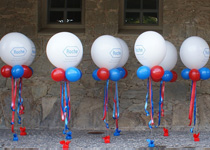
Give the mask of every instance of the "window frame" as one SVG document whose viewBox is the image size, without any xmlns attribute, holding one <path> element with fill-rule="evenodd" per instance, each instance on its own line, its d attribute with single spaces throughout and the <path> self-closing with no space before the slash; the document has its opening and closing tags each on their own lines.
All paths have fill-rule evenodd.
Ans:
<svg viewBox="0 0 210 150">
<path fill-rule="evenodd" d="M 85 27 L 85 0 L 82 0 L 81 17 L 81 23 L 63 24 L 52 23 L 48 23 L 48 0 L 42 0 L 41 3 L 42 8 L 41 9 L 41 29 L 84 29 Z"/>
<path fill-rule="evenodd" d="M 159 19 L 158 21 L 158 25 L 154 25 L 150 24 L 149 25 L 137 24 L 126 24 L 124 23 L 125 13 L 125 0 L 120 0 L 119 9 L 119 31 L 123 31 L 136 30 L 153 30 L 160 31 L 162 30 L 163 20 L 163 4 L 162 6 L 163 0 L 159 0 L 159 6 L 158 15 Z M 135 34 L 135 31 L 134 32 Z"/>
</svg>

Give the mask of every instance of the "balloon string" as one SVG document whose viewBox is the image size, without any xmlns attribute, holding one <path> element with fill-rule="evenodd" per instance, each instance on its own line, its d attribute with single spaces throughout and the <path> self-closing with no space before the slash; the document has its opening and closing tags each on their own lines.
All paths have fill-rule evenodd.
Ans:
<svg viewBox="0 0 210 150">
<path fill-rule="evenodd" d="M 60 82 L 60 104 L 61 116 L 61 120 L 64 121 L 64 103 L 63 90 L 63 84 L 64 83 Z"/>
<path fill-rule="evenodd" d="M 68 101 L 69 105 L 69 121 L 70 123 L 71 115 L 71 105 L 70 92 L 70 82 L 67 81 L 67 87 L 68 99 L 69 103 Z"/>
<path fill-rule="evenodd" d="M 149 111 L 147 109 L 148 103 L 149 89 L 149 79 L 148 77 L 147 84 L 147 92 L 146 96 L 145 109 L 144 107 L 146 114 L 146 116 L 149 116 Z"/>
<path fill-rule="evenodd" d="M 23 105 L 22 90 L 22 78 L 20 78 L 19 83 L 19 93 L 18 104 L 17 113 L 18 119 L 18 123 L 21 124 L 21 116 L 24 112 L 22 111 L 24 110 Z"/>
<path fill-rule="evenodd" d="M 65 102 L 66 102 L 64 110 L 65 123 L 65 127 L 64 131 L 65 131 L 69 130 L 68 125 L 69 119 L 68 121 L 69 115 L 69 106 L 68 102 L 69 104 L 67 89 L 67 85 L 66 81 L 64 82 L 65 88 Z"/>
<path fill-rule="evenodd" d="M 12 114 L 12 118 L 11 125 L 12 125 L 11 129 L 14 134 L 15 130 L 14 132 L 14 126 L 15 112 L 15 104 L 17 89 L 17 85 L 16 81 L 17 83 L 16 78 L 15 80 L 12 76 L 12 101 L 11 106 Z"/>
<path fill-rule="evenodd" d="M 151 121 L 151 125 L 155 124 L 154 123 L 153 117 L 154 113 L 153 106 L 153 97 L 152 84 L 151 77 L 149 77 L 149 89 L 150 103 L 150 107 Z"/>
<path fill-rule="evenodd" d="M 196 87 L 196 81 L 193 81 L 193 83 L 191 95 L 190 107 L 189 112 L 189 119 L 190 121 L 189 126 L 191 126 L 192 122 L 192 118 L 194 106 L 195 97 Z"/>
<path fill-rule="evenodd" d="M 162 87 L 163 81 L 161 80 L 160 84 L 159 97 L 159 108 L 158 121 L 158 127 L 160 125 L 161 119 L 161 108 L 163 100 L 162 97 Z"/>
<path fill-rule="evenodd" d="M 163 81 L 162 86 L 161 95 L 162 99 L 161 110 L 161 116 L 164 117 L 164 111 L 163 107 L 164 103 L 164 99 L 165 87 L 165 81 Z"/>
<path fill-rule="evenodd" d="M 113 100 L 114 104 L 113 109 L 113 119 L 117 120 L 116 121 L 116 128 L 118 131 L 118 125 L 119 111 L 119 106 L 118 91 L 118 85 L 116 81 L 115 86 L 115 94 Z"/>
<path fill-rule="evenodd" d="M 104 91 L 104 104 L 103 108 L 104 108 L 103 116 L 102 120 L 103 120 L 106 126 L 106 129 L 109 129 L 109 125 L 106 120 L 106 117 L 108 109 L 108 90 L 109 80 L 107 80 L 106 85 Z"/>
</svg>

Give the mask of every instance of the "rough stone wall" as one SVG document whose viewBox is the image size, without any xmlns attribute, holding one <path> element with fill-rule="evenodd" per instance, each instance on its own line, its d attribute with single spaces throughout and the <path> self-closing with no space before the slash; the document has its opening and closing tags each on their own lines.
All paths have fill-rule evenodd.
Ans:
<svg viewBox="0 0 210 150">
<path fill-rule="evenodd" d="M 140 33 L 132 34 L 124 34 L 118 32 L 119 0 L 85 0 L 85 33 L 76 34 L 82 41 L 84 48 L 84 54 L 82 63 L 77 67 L 83 71 L 83 76 L 81 80 L 71 84 L 71 95 L 72 113 L 71 128 L 86 129 L 105 129 L 102 119 L 103 95 L 103 88 L 106 82 L 97 82 L 93 80 L 91 74 L 96 67 L 91 59 L 90 53 L 91 45 L 98 36 L 108 34 L 121 38 L 126 41 L 130 49 L 130 57 L 126 66 L 129 74 L 127 78 L 119 82 L 120 115 L 119 122 L 120 128 L 126 130 L 137 130 L 146 129 L 149 118 L 145 116 L 144 107 L 146 91 L 146 81 L 142 81 L 136 77 L 136 70 L 140 65 L 135 57 L 133 50 L 133 46 L 136 39 Z M 59 83 L 54 82 L 50 76 L 50 71 L 54 68 L 47 59 L 45 52 L 46 45 L 49 39 L 54 33 L 45 34 L 38 32 L 40 23 L 38 14 L 41 15 L 39 11 L 39 4 L 41 0 L 0 0 L 0 37 L 10 32 L 21 32 L 33 40 L 36 46 L 37 54 L 34 62 L 31 66 L 34 70 L 33 78 L 23 81 L 23 94 L 25 109 L 25 113 L 22 120 L 23 125 L 29 128 L 40 128 L 44 127 L 51 128 L 64 126 L 64 122 L 61 121 L 60 116 L 59 89 Z M 163 28 L 162 33 L 165 39 L 174 43 L 178 51 L 182 42 L 188 37 L 194 35 L 200 36 L 210 43 L 210 4 L 209 0 L 163 0 Z M 185 81 L 180 77 L 180 73 L 184 67 L 180 60 L 174 70 L 179 74 L 178 82 L 174 83 L 167 83 L 165 97 L 165 116 L 162 122 L 162 126 L 166 125 L 174 129 L 186 129 L 189 122 L 188 117 L 190 90 L 190 81 Z M 209 89 L 210 85 L 209 81 L 199 81 L 197 90 L 198 110 L 197 114 L 199 129 L 209 129 L 210 121 L 210 106 Z M 11 101 L 11 80 L 0 77 L 0 128 L 6 128 L 10 127 L 11 113 L 10 105 Z M 155 115 L 158 110 L 158 83 L 154 83 L 154 93 Z M 114 128 L 114 122 L 112 118 L 112 102 L 110 99 L 109 110 L 109 118 L 110 126 Z M 5 64 L 0 60 L 0 67 Z M 157 114 L 154 120 L 157 122 Z M 16 127 L 19 127 L 16 121 Z M 209 63 L 206 67 L 210 67 Z"/>
</svg>

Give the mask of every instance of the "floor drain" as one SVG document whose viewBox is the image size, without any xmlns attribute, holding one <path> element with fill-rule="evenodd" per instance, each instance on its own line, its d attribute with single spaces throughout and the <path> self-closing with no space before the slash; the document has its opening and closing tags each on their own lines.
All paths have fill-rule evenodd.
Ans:
<svg viewBox="0 0 210 150">
<path fill-rule="evenodd" d="M 88 132 L 88 134 L 104 134 L 104 132 L 98 131 L 92 131 Z"/>
</svg>

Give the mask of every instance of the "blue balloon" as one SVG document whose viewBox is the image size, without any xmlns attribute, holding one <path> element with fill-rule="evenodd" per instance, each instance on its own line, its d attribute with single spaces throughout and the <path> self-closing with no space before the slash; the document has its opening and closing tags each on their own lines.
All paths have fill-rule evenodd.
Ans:
<svg viewBox="0 0 210 150">
<path fill-rule="evenodd" d="M 22 66 L 20 65 L 16 65 L 12 67 L 11 73 L 14 78 L 19 78 L 23 76 L 24 72 L 24 70 Z"/>
<path fill-rule="evenodd" d="M 109 76 L 110 80 L 115 81 L 119 81 L 121 79 L 121 75 L 119 70 L 117 69 L 112 69 L 108 72 L 110 73 L 110 78 Z"/>
<path fill-rule="evenodd" d="M 189 79 L 189 75 L 190 69 L 186 68 L 182 70 L 181 74 L 182 78 L 188 80 Z"/>
<path fill-rule="evenodd" d="M 100 80 L 97 75 L 97 71 L 100 69 L 97 69 L 93 71 L 92 76 L 94 80 L 99 81 L 100 81 Z"/>
<path fill-rule="evenodd" d="M 150 74 L 150 68 L 146 66 L 142 66 L 138 68 L 137 73 L 138 78 L 142 79 L 143 80 L 149 78 Z"/>
<path fill-rule="evenodd" d="M 199 69 L 200 77 L 201 79 L 206 80 L 210 78 L 210 70 L 208 68 L 202 67 L 204 68 Z"/>
<path fill-rule="evenodd" d="M 162 78 L 163 81 L 168 82 L 172 80 L 173 76 L 172 72 L 167 70 L 164 72 L 164 74 Z"/>
<path fill-rule="evenodd" d="M 124 69 L 125 68 L 120 67 L 118 68 L 117 68 L 120 72 L 121 79 L 124 78 L 124 77 L 126 73 Z"/>
<path fill-rule="evenodd" d="M 78 69 L 74 67 L 72 67 L 68 68 L 65 72 L 65 76 L 67 80 L 71 82 L 75 82 L 79 80 L 80 79 L 82 75 L 81 76 L 81 71 Z"/>
</svg>

